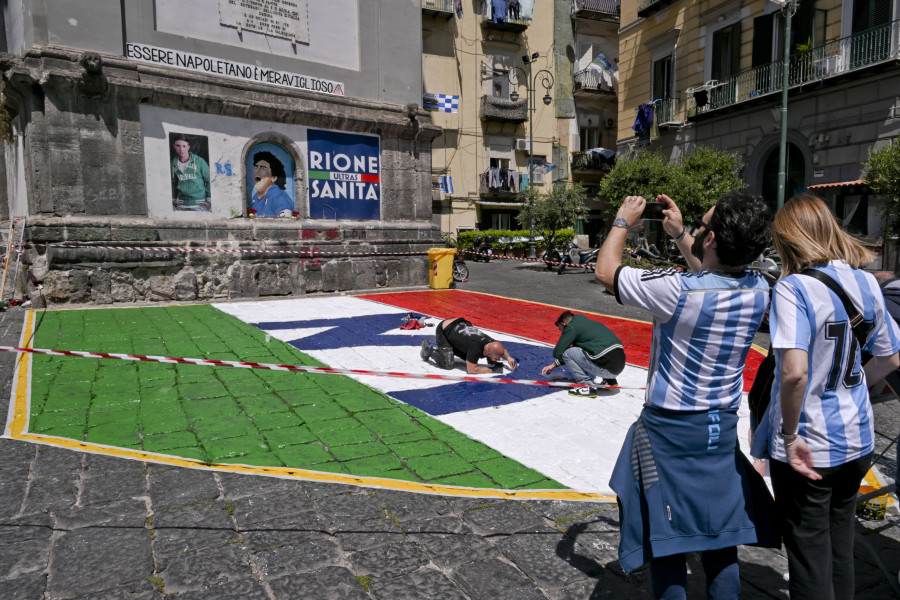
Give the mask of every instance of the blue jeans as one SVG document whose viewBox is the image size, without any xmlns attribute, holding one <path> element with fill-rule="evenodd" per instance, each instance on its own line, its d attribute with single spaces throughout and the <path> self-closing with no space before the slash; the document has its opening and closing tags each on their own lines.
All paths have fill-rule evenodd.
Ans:
<svg viewBox="0 0 900 600">
<path fill-rule="evenodd" d="M 563 354 L 563 361 L 571 373 L 576 383 L 591 383 L 595 377 L 600 377 L 603 379 L 615 379 L 616 375 L 604 369 L 597 367 L 585 354 L 581 348 L 573 346 L 567 349 Z"/>
<path fill-rule="evenodd" d="M 707 598 L 714 600 L 736 600 L 740 598 L 740 580 L 736 546 L 700 553 L 701 561 L 706 577 Z M 687 575 L 686 564 L 684 553 L 652 559 L 650 565 L 653 593 L 655 600 L 686 600 Z"/>
</svg>

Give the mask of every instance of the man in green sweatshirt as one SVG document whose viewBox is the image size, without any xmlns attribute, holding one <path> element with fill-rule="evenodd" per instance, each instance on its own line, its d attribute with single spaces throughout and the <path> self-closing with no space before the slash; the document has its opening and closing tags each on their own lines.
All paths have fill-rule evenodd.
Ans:
<svg viewBox="0 0 900 600">
<path fill-rule="evenodd" d="M 559 366 L 565 365 L 571 373 L 575 382 L 587 385 L 570 389 L 569 394 L 584 397 L 596 397 L 601 388 L 592 385 L 594 377 L 601 377 L 604 386 L 618 386 L 616 378 L 624 369 L 626 360 L 622 343 L 613 332 L 603 324 L 565 310 L 554 323 L 562 333 L 553 351 L 554 362 L 542 368 L 542 375 L 548 375 Z"/>
<path fill-rule="evenodd" d="M 190 141 L 182 134 L 174 134 L 172 138 L 173 148 L 175 155 L 171 162 L 171 170 L 173 197 L 173 209 L 178 210 L 209 211 L 211 206 L 210 191 L 210 173 L 208 163 L 202 158 L 190 151 Z"/>
</svg>

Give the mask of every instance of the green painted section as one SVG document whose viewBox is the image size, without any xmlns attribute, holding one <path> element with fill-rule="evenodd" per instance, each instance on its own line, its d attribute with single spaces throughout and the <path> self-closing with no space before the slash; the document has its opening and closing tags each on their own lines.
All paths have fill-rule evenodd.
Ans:
<svg viewBox="0 0 900 600">
<path fill-rule="evenodd" d="M 566 489 L 561 485 L 468 437 L 415 408 L 396 401 L 345 376 L 203 366 L 33 355 L 30 432 L 210 462 L 298 468 L 360 476 L 382 477 L 417 482 L 502 489 Z M 33 347 L 42 348 L 318 366 L 325 365 L 229 315 L 205 305 L 38 312 Z"/>
</svg>

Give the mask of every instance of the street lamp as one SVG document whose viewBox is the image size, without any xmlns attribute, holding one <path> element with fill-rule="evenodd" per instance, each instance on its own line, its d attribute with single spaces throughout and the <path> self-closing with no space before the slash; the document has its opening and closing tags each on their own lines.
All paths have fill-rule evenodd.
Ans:
<svg viewBox="0 0 900 600">
<path fill-rule="evenodd" d="M 781 208 L 785 203 L 786 181 L 787 146 L 788 109 L 788 98 L 790 54 L 791 20 L 797 10 L 799 0 L 771 0 L 776 4 L 782 7 L 785 21 L 785 25 L 783 61 L 781 119 L 778 184 L 777 199 L 777 209 Z"/>
<path fill-rule="evenodd" d="M 549 91 L 553 87 L 554 79 L 552 73 L 546 69 L 542 69 L 532 75 L 532 65 L 540 54 L 536 52 L 522 57 L 523 63 L 529 67 L 527 77 L 523 69 L 514 66 L 506 75 L 511 84 L 518 85 L 519 75 L 513 80 L 512 76 L 513 72 L 521 72 L 526 86 L 529 123 L 529 155 L 528 159 L 529 171 L 529 188 L 533 187 L 534 183 L 533 142 L 533 115 L 535 108 L 535 93 L 538 79 L 547 92 L 543 98 L 543 103 L 548 106 L 552 100 Z M 528 245 L 527 258 L 536 259 L 536 248 L 533 212 L 530 218 L 530 234 Z M 510 99 L 514 102 L 518 101 L 519 95 L 515 89 L 510 94 Z"/>
</svg>

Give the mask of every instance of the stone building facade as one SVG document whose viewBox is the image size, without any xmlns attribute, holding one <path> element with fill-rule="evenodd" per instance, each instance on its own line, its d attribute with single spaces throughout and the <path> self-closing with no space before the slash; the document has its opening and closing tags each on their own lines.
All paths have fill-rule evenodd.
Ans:
<svg viewBox="0 0 900 600">
<path fill-rule="evenodd" d="M 739 155 L 745 164 L 743 176 L 749 190 L 777 206 L 786 13 L 779 4 L 762 0 L 710 0 L 702 3 L 683 0 L 643 0 L 623 4 L 620 34 L 619 153 L 628 155 L 643 143 L 631 128 L 639 104 L 654 103 L 660 134 L 657 140 L 649 140 L 649 148 L 674 159 L 697 144 L 717 147 Z M 885 252 L 872 268 L 897 269 L 896 243 L 883 238 L 883 202 L 860 180 L 870 149 L 892 143 L 900 131 L 900 44 L 900 4 L 891 0 L 802 0 L 788 4 L 792 15 L 789 41 L 785 197 L 807 190 L 824 198 L 847 230 Z"/>
<path fill-rule="evenodd" d="M 416 0 L 200 0 L 188 3 L 171 0 L 10 0 L 3 7 L 2 98 L 7 117 L 5 159 L 0 169 L 0 218 L 25 218 L 27 278 L 18 284 L 35 299 L 53 303 L 223 299 L 419 285 L 427 281 L 425 251 L 441 238 L 431 219 L 431 142 L 440 132 L 421 109 L 421 8 Z"/>
</svg>

